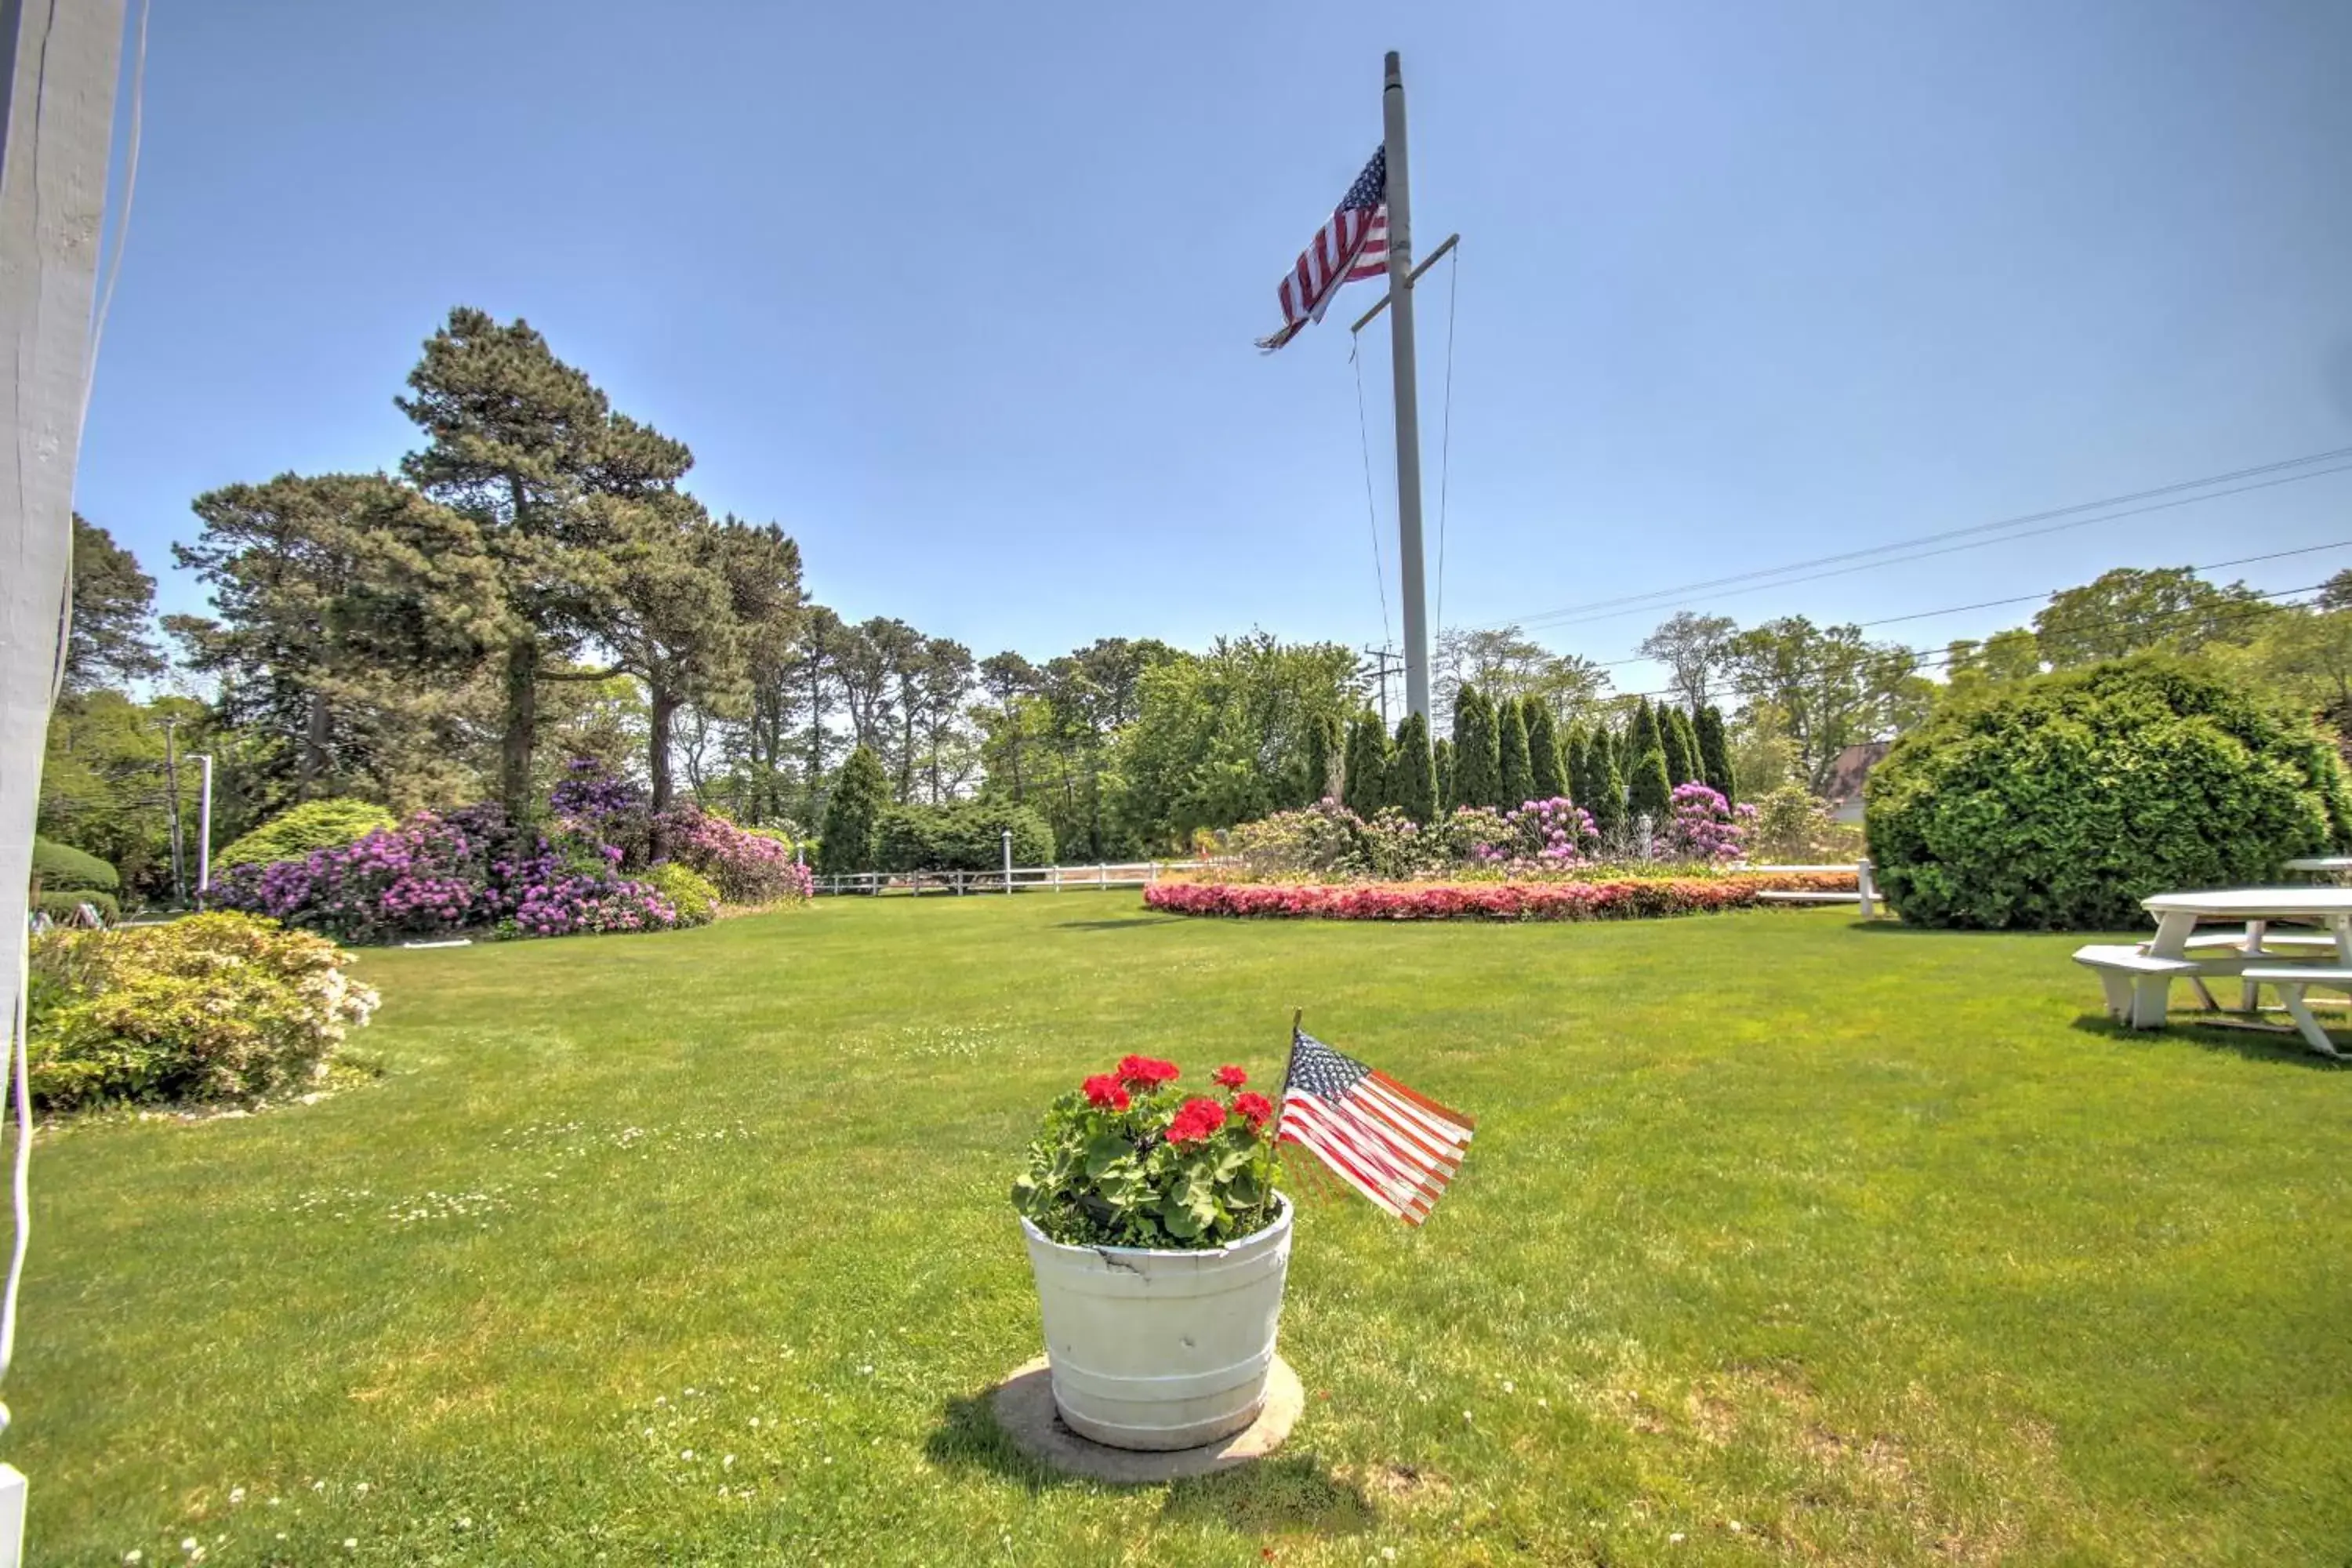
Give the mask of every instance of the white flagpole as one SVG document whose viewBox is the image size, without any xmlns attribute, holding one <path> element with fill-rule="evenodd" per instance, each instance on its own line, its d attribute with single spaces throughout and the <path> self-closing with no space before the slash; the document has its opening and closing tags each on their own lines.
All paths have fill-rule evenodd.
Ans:
<svg viewBox="0 0 2352 1568">
<path fill-rule="evenodd" d="M 1427 719 L 1430 710 L 1429 638 L 1426 621 L 1418 423 L 1405 104 L 1399 53 L 1391 50 L 1386 56 L 1383 100 L 1389 297 L 1391 329 L 1405 672 L 1409 712 Z"/>
</svg>

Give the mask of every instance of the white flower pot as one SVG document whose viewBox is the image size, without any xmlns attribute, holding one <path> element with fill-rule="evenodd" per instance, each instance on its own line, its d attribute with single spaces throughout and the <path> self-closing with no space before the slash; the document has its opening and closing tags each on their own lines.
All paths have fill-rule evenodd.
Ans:
<svg viewBox="0 0 2352 1568">
<path fill-rule="evenodd" d="M 1292 1232 L 1292 1206 L 1283 1196 L 1275 1224 L 1224 1248 L 1181 1251 L 1057 1244 L 1023 1218 L 1042 1310 L 1055 1403 L 1065 1423 L 1083 1436 L 1111 1447 L 1149 1450 L 1184 1449 L 1217 1441 L 1250 1426 L 1265 1403 L 1272 1366 Z"/>
</svg>

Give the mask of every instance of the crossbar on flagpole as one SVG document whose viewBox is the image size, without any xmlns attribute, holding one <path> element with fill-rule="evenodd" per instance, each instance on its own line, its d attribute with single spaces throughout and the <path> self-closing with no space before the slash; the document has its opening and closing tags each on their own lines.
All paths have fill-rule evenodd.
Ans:
<svg viewBox="0 0 2352 1568">
<path fill-rule="evenodd" d="M 1409 282 L 1417 282 L 1422 276 L 1457 244 L 1460 236 L 1455 232 L 1439 245 L 1409 276 Z M 1385 295 L 1353 323 L 1350 329 L 1351 334 L 1359 333 L 1379 315 L 1390 303 L 1389 295 Z"/>
</svg>

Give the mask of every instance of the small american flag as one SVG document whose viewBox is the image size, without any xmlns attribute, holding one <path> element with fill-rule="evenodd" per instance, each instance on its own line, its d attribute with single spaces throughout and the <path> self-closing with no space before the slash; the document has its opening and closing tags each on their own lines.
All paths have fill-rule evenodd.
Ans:
<svg viewBox="0 0 2352 1568">
<path fill-rule="evenodd" d="M 1332 298 L 1348 281 L 1380 277 L 1386 272 L 1388 245 L 1385 204 L 1386 166 L 1384 147 L 1375 153 L 1330 219 L 1313 238 L 1277 287 L 1285 324 L 1276 333 L 1258 341 L 1258 348 L 1270 353 L 1285 345 L 1309 321 L 1320 321 Z"/>
<path fill-rule="evenodd" d="M 1470 1118 L 1430 1100 L 1386 1076 L 1329 1047 L 1295 1026 L 1277 1131 L 1277 1142 L 1302 1145 L 1375 1205 L 1410 1225 L 1421 1225 L 1458 1169 L 1475 1126 Z"/>
</svg>

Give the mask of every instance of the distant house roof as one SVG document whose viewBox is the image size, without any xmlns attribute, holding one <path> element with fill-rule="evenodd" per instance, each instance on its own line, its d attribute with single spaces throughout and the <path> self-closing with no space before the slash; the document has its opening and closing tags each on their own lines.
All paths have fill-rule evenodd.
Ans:
<svg viewBox="0 0 2352 1568">
<path fill-rule="evenodd" d="M 1832 820 L 1855 824 L 1863 818 L 1863 784 L 1871 771 L 1891 748 L 1890 742 L 1874 742 L 1844 747 L 1834 759 L 1823 796 L 1830 802 Z"/>
</svg>

